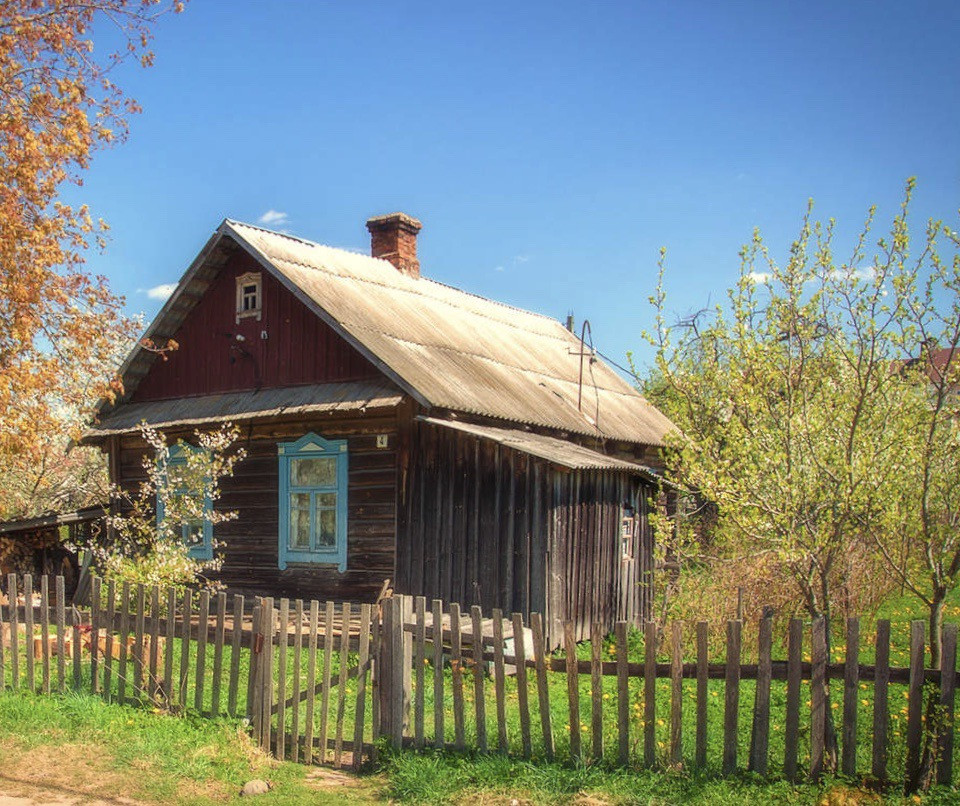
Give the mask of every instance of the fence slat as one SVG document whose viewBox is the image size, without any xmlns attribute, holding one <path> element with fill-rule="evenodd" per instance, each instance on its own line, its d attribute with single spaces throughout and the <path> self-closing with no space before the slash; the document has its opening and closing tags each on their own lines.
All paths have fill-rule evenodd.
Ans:
<svg viewBox="0 0 960 806">
<path fill-rule="evenodd" d="M 241 650 L 241 641 L 244 629 L 244 597 L 236 593 L 233 598 L 231 614 L 233 633 L 231 637 L 231 654 L 228 691 L 228 713 L 232 718 L 237 716 L 237 706 L 239 683 L 239 673 Z"/>
<path fill-rule="evenodd" d="M 277 668 L 277 726 L 275 748 L 275 756 L 279 761 L 284 761 L 287 734 L 286 729 L 286 697 L 287 653 L 289 622 L 289 599 L 281 598 L 279 606 L 279 632 Z M 214 692 L 214 704 L 212 709 L 215 717 L 217 712 L 219 695 L 218 666 L 215 653 Z M 294 709 L 299 706 L 298 700 L 294 697 L 293 704 Z M 222 651 L 222 636 L 218 631 L 219 644 Z"/>
<path fill-rule="evenodd" d="M 415 623 L 414 652 L 415 688 L 414 697 L 414 725 L 415 745 L 418 750 L 423 749 L 425 744 L 424 716 L 425 702 L 425 635 L 426 605 L 425 597 L 417 596 L 414 600 Z"/>
<path fill-rule="evenodd" d="M 142 699 L 144 688 L 144 683 L 143 679 L 145 667 L 144 641 L 145 629 L 146 591 L 144 584 L 138 582 L 137 591 L 135 622 L 135 642 L 133 663 L 134 671 L 134 691 L 136 696 Z"/>
<path fill-rule="evenodd" d="M 221 696 L 223 669 L 223 656 L 225 637 L 225 626 L 227 597 L 225 592 L 221 591 L 217 593 L 217 602 L 214 647 L 214 660 L 211 699 L 211 714 L 215 719 L 221 715 Z M 281 653 L 285 653 L 287 644 L 283 641 Z"/>
<path fill-rule="evenodd" d="M 255 712 L 254 706 L 255 686 L 259 656 L 257 652 L 257 636 L 260 630 L 260 621 L 261 605 L 258 597 L 253 597 L 253 601 L 249 647 L 249 669 L 247 677 L 245 707 L 244 712 L 247 719 L 252 719 Z"/>
<path fill-rule="evenodd" d="M 320 716 L 319 745 L 320 763 L 326 762 L 326 757 L 328 733 L 332 659 L 334 637 L 333 630 L 335 611 L 335 604 L 332 600 L 325 603 L 323 661 L 321 676 L 321 683 L 322 687 Z"/>
<path fill-rule="evenodd" d="M 465 748 L 464 715 L 463 673 L 462 645 L 460 615 L 460 604 L 451 602 L 449 609 L 450 615 L 451 641 L 451 657 L 454 723 L 454 745 L 460 751 Z"/>
<path fill-rule="evenodd" d="M 291 734 L 291 760 L 295 763 L 299 761 L 300 736 L 299 718 L 301 699 L 301 658 L 303 635 L 304 604 L 302 599 L 296 599 L 294 613 L 294 638 L 292 684 L 292 702 L 290 736 Z"/>
<path fill-rule="evenodd" d="M 12 573 L 8 575 L 8 587 L 9 619 L 11 682 L 13 688 L 18 689 L 20 685 L 19 658 L 19 646 L 18 587 L 16 574 Z"/>
<path fill-rule="evenodd" d="M 103 675 L 103 691 L 105 698 L 109 701 L 112 697 L 113 675 L 113 657 L 115 649 L 115 642 L 114 631 L 116 608 L 116 587 L 115 580 L 111 579 L 107 581 L 107 600 L 105 616 L 106 632 L 104 644 Z"/>
<path fill-rule="evenodd" d="M 750 749 L 749 769 L 763 776 L 767 774 L 768 762 L 770 715 L 770 703 L 772 651 L 772 619 L 765 615 L 760 619 L 758 638 L 758 669 L 755 690 L 755 697 Z"/>
<path fill-rule="evenodd" d="M 360 630 L 358 644 L 357 690 L 354 723 L 353 748 L 353 766 L 355 770 L 360 770 L 363 762 L 363 754 L 365 719 L 366 691 L 366 684 L 370 663 L 370 636 L 371 604 L 363 603 L 360 609 Z M 425 600 L 421 597 L 417 597 L 420 601 L 419 617 L 421 625 L 425 616 Z M 422 658 L 419 665 L 424 665 Z"/>
<path fill-rule="evenodd" d="M 151 699 L 156 702 L 160 685 L 159 672 L 159 626 L 161 613 L 160 590 L 159 585 L 154 585 L 151 592 L 151 614 L 149 668 L 149 679 L 150 683 L 149 690 Z"/>
<path fill-rule="evenodd" d="M 478 750 L 482 753 L 487 753 L 487 736 L 485 692 L 485 672 L 483 656 L 482 619 L 480 606 L 472 605 L 471 610 L 472 643 L 474 666 L 473 673 L 474 683 L 475 717 Z"/>
<path fill-rule="evenodd" d="M 843 710 L 843 726 L 842 730 L 843 740 L 841 766 L 842 771 L 845 775 L 852 776 L 856 775 L 857 749 L 857 731 L 859 668 L 859 619 L 851 617 L 847 619 L 845 661 Z"/>
<path fill-rule="evenodd" d="M 210 595 L 208 589 L 200 591 L 199 600 L 199 606 L 196 654 L 194 706 L 198 712 L 203 713 L 203 708 L 205 683 L 206 663 L 207 633 L 209 621 L 209 609 Z"/>
<path fill-rule="evenodd" d="M 57 575 L 56 580 L 56 607 L 58 674 L 58 689 L 60 693 L 64 693 L 66 688 L 66 625 L 65 610 L 66 606 L 65 581 L 63 575 Z"/>
<path fill-rule="evenodd" d="M 704 621 L 699 621 L 696 627 L 697 665 L 696 669 L 697 681 L 696 701 L 697 705 L 696 717 L 695 764 L 698 768 L 704 769 L 707 764 L 707 711 L 708 689 L 708 662 L 709 658 L 708 641 L 708 624 Z"/>
<path fill-rule="evenodd" d="M 271 748 L 271 722 L 273 698 L 273 649 L 275 626 L 274 601 L 273 597 L 267 597 L 263 602 L 264 609 L 262 614 L 264 639 L 262 644 L 260 676 L 261 689 L 260 702 L 262 711 L 261 724 L 261 747 L 265 752 L 269 752 Z M 206 621 L 202 632 L 206 633 Z"/>
<path fill-rule="evenodd" d="M 370 707 L 371 711 L 371 734 L 373 741 L 370 747 L 370 760 L 375 764 L 378 759 L 378 740 L 383 732 L 380 719 L 380 695 L 379 691 L 381 670 L 381 612 L 379 608 L 372 612 L 370 645 L 371 689 Z"/>
<path fill-rule="evenodd" d="M 630 742 L 629 679 L 627 635 L 627 621 L 618 621 L 615 626 L 616 655 L 617 671 L 617 711 L 618 733 L 618 762 L 624 766 L 629 763 L 630 755 Z"/>
<path fill-rule="evenodd" d="M 645 624 L 644 659 L 644 763 L 648 768 L 656 765 L 656 740 L 655 736 L 656 718 L 656 656 L 657 630 L 655 622 L 649 621 Z"/>
<path fill-rule="evenodd" d="M 97 576 L 92 574 L 91 581 L 91 596 L 90 617 L 91 621 L 90 640 L 90 651 L 91 693 L 95 695 L 99 692 L 99 655 L 101 579 Z M 33 633 L 28 628 L 28 634 Z"/>
<path fill-rule="evenodd" d="M 798 764 L 799 717 L 800 699 L 803 628 L 802 620 L 794 618 L 789 621 L 787 681 L 785 727 L 784 774 L 788 781 L 794 782 L 797 780 Z"/>
<path fill-rule="evenodd" d="M 307 697 L 305 715 L 304 762 L 309 765 L 313 760 L 314 717 L 316 686 L 317 646 L 319 619 L 319 603 L 313 599 L 310 603 L 310 616 L 308 638 L 307 677 Z"/>
<path fill-rule="evenodd" d="M 591 622 L 591 723 L 592 755 L 595 760 L 601 760 L 603 756 L 603 724 L 602 707 L 603 689 L 601 664 L 602 640 L 602 628 L 598 622 Z"/>
<path fill-rule="evenodd" d="M 506 716 L 505 674 L 503 616 L 501 610 L 494 608 L 491 613 L 494 662 L 493 661 L 497 727 L 497 745 L 499 753 L 507 753 L 509 749 Z"/>
<path fill-rule="evenodd" d="M 432 604 L 433 673 L 434 705 L 434 743 L 436 748 L 442 748 L 445 742 L 443 676 L 443 640 L 442 617 L 442 601 L 438 599 L 433 599 Z"/>
<path fill-rule="evenodd" d="M 250 679 L 250 684 L 248 688 L 248 710 L 251 720 L 253 732 L 253 741 L 256 746 L 261 747 L 263 735 L 263 674 L 264 660 L 263 656 L 266 610 L 266 599 L 258 596 L 253 612 L 253 620 L 252 627 L 253 641 L 251 650 Z"/>
<path fill-rule="evenodd" d="M 890 622 L 886 619 L 877 621 L 876 631 L 874 695 L 872 775 L 877 782 L 884 783 L 887 778 L 887 729 L 889 714 L 888 692 L 889 688 Z"/>
<path fill-rule="evenodd" d="M 582 759 L 579 690 L 579 680 L 577 667 L 576 644 L 574 633 L 574 624 L 571 620 L 564 623 L 564 648 L 565 656 L 570 742 L 570 759 L 576 763 Z"/>
<path fill-rule="evenodd" d="M 531 613 L 530 617 L 538 692 L 538 701 L 545 756 L 551 762 L 554 757 L 554 747 L 549 698 L 549 688 L 546 670 L 545 646 L 542 617 L 540 613 Z M 507 743 L 507 736 L 505 718 L 501 724 L 500 701 L 503 686 L 502 623 L 499 619 L 499 613 L 495 611 L 494 624 L 494 640 L 497 641 L 496 625 L 500 622 L 499 643 L 501 648 L 500 659 L 501 689 L 498 695 L 498 746 L 505 751 Z M 500 735 L 500 727 L 502 723 L 502 739 Z"/>
<path fill-rule="evenodd" d="M 118 702 L 123 706 L 126 701 L 126 693 L 128 666 L 128 655 L 129 647 L 128 643 L 130 604 L 130 581 L 124 580 L 121 586 L 121 605 L 119 638 L 118 685 Z"/>
<path fill-rule="evenodd" d="M 809 779 L 814 782 L 819 782 L 823 772 L 825 751 L 826 705 L 826 666 L 827 662 L 826 621 L 822 616 L 814 619 L 812 626 L 811 649 L 812 666 L 811 671 L 811 697 L 810 764 Z"/>
<path fill-rule="evenodd" d="M 674 621 L 672 625 L 671 693 L 671 727 L 670 760 L 672 765 L 678 765 L 682 763 L 682 699 L 683 695 L 682 682 L 683 663 L 682 640 L 682 622 Z"/>
<path fill-rule="evenodd" d="M 937 767 L 937 783 L 943 785 L 951 785 L 954 744 L 954 724 L 956 677 L 956 664 L 958 629 L 957 623 L 947 623 L 942 630 L 940 702 L 943 719 L 940 756 Z"/>
<path fill-rule="evenodd" d="M 50 682 L 50 635 L 49 612 L 49 577 L 45 573 L 41 578 L 40 610 L 42 645 L 41 649 L 42 657 L 42 692 L 49 695 L 51 689 Z"/>
<path fill-rule="evenodd" d="M 181 651 L 178 682 L 178 701 L 181 709 L 186 708 L 188 690 L 191 628 L 192 614 L 193 591 L 189 587 L 184 590 L 181 630 Z M 254 663 L 251 657 L 250 671 L 251 678 L 254 673 Z M 249 690 L 248 693 L 248 717 L 252 715 L 249 711 Z"/>
<path fill-rule="evenodd" d="M 346 692 L 349 652 L 349 640 L 351 613 L 350 603 L 342 603 L 342 624 L 340 642 L 338 693 L 336 720 L 336 728 L 334 754 L 334 764 L 339 767 L 342 761 L 343 739 L 346 698 Z"/>
<path fill-rule="evenodd" d="M 526 648 L 524 638 L 523 619 L 522 614 L 512 613 L 512 631 L 519 714 L 523 757 L 530 758 L 532 751 L 531 728 L 528 680 L 526 665 Z"/>
<path fill-rule="evenodd" d="M 15 602 L 13 605 L 5 604 L 0 600 L 0 692 L 6 689 L 6 665 L 5 642 L 3 639 L 3 633 L 7 630 L 8 625 L 4 618 L 4 614 L 12 607 L 16 607 Z"/>
<path fill-rule="evenodd" d="M 81 667 L 82 661 L 81 654 L 82 650 L 81 637 L 81 618 L 80 613 L 77 607 L 73 606 L 71 610 L 72 635 L 73 645 L 73 684 L 74 690 L 80 691 L 82 683 L 82 674 Z"/>
<path fill-rule="evenodd" d="M 176 694 L 173 680 L 175 631 L 176 627 L 177 601 L 177 590 L 172 586 L 167 589 L 165 644 L 163 695 L 167 708 L 172 708 L 176 702 Z"/>
<path fill-rule="evenodd" d="M 722 770 L 724 775 L 730 775 L 736 772 L 738 759 L 739 701 L 741 645 L 741 622 L 737 620 L 727 621 L 727 636 L 725 686 L 724 728 Z"/>
<path fill-rule="evenodd" d="M 34 632 L 33 587 L 33 579 L 31 574 L 24 574 L 23 579 L 24 596 L 25 652 L 26 686 L 31 692 L 35 691 L 35 667 L 32 643 Z"/>
<path fill-rule="evenodd" d="M 908 715 L 906 741 L 907 749 L 905 768 L 905 790 L 908 795 L 917 790 L 920 783 L 921 742 L 923 701 L 924 658 L 925 654 L 924 631 L 924 621 L 915 620 L 911 622 L 910 645 L 910 671 L 908 697 Z"/>
</svg>

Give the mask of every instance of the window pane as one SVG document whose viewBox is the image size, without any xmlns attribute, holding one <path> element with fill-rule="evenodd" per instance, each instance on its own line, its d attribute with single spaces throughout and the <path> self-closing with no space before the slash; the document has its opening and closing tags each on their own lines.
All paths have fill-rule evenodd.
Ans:
<svg viewBox="0 0 960 806">
<path fill-rule="evenodd" d="M 290 519 L 290 529 L 289 544 L 291 549 L 310 550 L 310 494 L 291 494 L 290 499 L 291 504 Z"/>
<path fill-rule="evenodd" d="M 317 513 L 317 531 L 318 547 L 324 549 L 334 549 L 336 546 L 336 509 L 328 509 L 318 508 Z"/>
<path fill-rule="evenodd" d="M 319 493 L 316 497 L 318 506 L 323 507 L 336 507 L 337 497 L 337 493 Z"/>
<path fill-rule="evenodd" d="M 318 457 L 316 458 L 300 458 L 291 460 L 290 467 L 290 482 L 293 487 L 329 486 L 336 483 L 336 459 L 332 457 Z"/>
<path fill-rule="evenodd" d="M 204 543 L 204 534 L 203 523 L 198 521 L 186 522 L 182 524 L 182 533 L 185 544 L 189 547 L 202 546 Z"/>
</svg>

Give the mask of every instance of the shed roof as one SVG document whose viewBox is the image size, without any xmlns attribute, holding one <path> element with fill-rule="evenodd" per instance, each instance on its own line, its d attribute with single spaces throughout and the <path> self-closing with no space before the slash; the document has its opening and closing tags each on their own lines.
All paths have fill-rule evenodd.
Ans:
<svg viewBox="0 0 960 806">
<path fill-rule="evenodd" d="M 650 445 L 660 445 L 673 426 L 668 419 L 594 354 L 583 359 L 583 385 L 580 381 L 582 342 L 558 321 L 470 294 L 424 277 L 408 277 L 385 260 L 337 249 L 226 219 L 204 248 L 146 334 L 155 340 L 171 337 L 224 262 L 223 240 L 234 241 L 399 386 L 427 408 L 447 409 L 508 421 Z M 156 356 L 138 346 L 124 365 L 124 384 L 129 395 Z"/>
<path fill-rule="evenodd" d="M 566 468 L 578 470 L 619 470 L 653 479 L 660 478 L 651 468 L 638 463 L 613 457 L 569 441 L 532 432 L 431 417 L 421 415 L 416 419 L 431 425 L 455 430 L 495 442 L 506 447 L 543 459 Z"/>
<path fill-rule="evenodd" d="M 95 439 L 107 436 L 137 431 L 142 421 L 154 427 L 200 425 L 225 419 L 240 420 L 292 414 L 389 408 L 397 406 L 402 401 L 402 394 L 396 389 L 384 383 L 366 381 L 362 382 L 335 383 L 264 389 L 257 391 L 220 394 L 127 404 L 119 407 L 101 418 L 100 422 L 86 433 L 85 439 Z"/>
</svg>

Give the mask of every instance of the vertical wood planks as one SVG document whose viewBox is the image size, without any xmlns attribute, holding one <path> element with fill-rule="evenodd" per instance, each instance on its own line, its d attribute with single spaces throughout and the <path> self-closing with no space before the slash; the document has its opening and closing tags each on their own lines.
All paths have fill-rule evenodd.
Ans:
<svg viewBox="0 0 960 806">
<path fill-rule="evenodd" d="M 144 652 L 145 619 L 146 601 L 146 589 L 142 583 L 138 583 L 137 588 L 136 610 L 135 615 L 135 640 L 133 664 L 134 672 L 134 691 L 137 698 L 142 698 L 143 692 L 143 677 L 145 666 L 144 661 L 145 657 Z"/>
<path fill-rule="evenodd" d="M 305 715 L 305 735 L 304 760 L 306 764 L 311 764 L 313 759 L 314 712 L 315 708 L 317 651 L 317 636 L 319 620 L 319 603 L 313 599 L 310 603 L 310 617 L 308 631 L 307 684 L 307 697 Z M 321 747 L 322 752 L 326 749 Z"/>
<path fill-rule="evenodd" d="M 20 687 L 19 659 L 19 627 L 18 620 L 18 587 L 16 574 L 10 573 L 8 577 L 8 592 L 10 639 L 10 659 L 12 687 L 16 689 Z"/>
<path fill-rule="evenodd" d="M 273 649 L 275 625 L 274 598 L 268 596 L 263 602 L 263 634 L 262 651 L 260 655 L 260 682 L 261 686 L 260 703 L 262 711 L 261 724 L 261 748 L 268 753 L 271 747 L 271 722 L 273 698 Z M 206 632 L 206 623 L 202 629 Z"/>
<path fill-rule="evenodd" d="M 532 751 L 532 742 L 531 737 L 528 680 L 526 665 L 523 619 L 520 613 L 512 613 L 512 630 L 514 649 L 514 658 L 521 732 L 523 758 L 530 758 Z M 579 752 L 579 724 L 577 730 L 578 754 Z"/>
<path fill-rule="evenodd" d="M 159 627 L 161 611 L 160 590 L 158 585 L 154 585 L 151 592 L 151 617 L 149 667 L 149 690 L 151 699 L 156 701 L 160 686 L 159 671 Z"/>
<path fill-rule="evenodd" d="M 737 620 L 727 621 L 727 636 L 725 682 L 724 727 L 722 769 L 724 775 L 732 774 L 737 770 L 738 754 L 738 733 L 741 643 L 741 622 Z"/>
<path fill-rule="evenodd" d="M 226 604 L 227 598 L 225 592 L 221 591 L 217 593 L 217 602 L 214 647 L 214 659 L 212 685 L 211 714 L 215 719 L 221 715 L 221 698 L 223 663 L 223 655 L 225 636 Z M 286 646 L 285 640 L 281 645 L 281 652 L 285 658 Z M 281 634 L 286 636 L 285 629 Z M 281 675 L 281 686 L 284 680 Z M 281 607 L 286 600 L 282 600 Z M 282 723 L 281 719 L 278 724 Z"/>
<path fill-rule="evenodd" d="M 130 597 L 130 582 L 125 580 L 121 587 L 121 607 L 119 641 L 118 682 L 118 701 L 121 705 L 125 704 L 126 696 L 128 661 L 128 644 Z"/>
<path fill-rule="evenodd" d="M 91 603 L 90 614 L 91 618 L 90 649 L 91 693 L 95 695 L 99 692 L 99 649 L 100 627 L 100 604 L 101 582 L 99 577 L 94 574 L 91 578 Z M 28 630 L 28 634 L 33 631 Z"/>
<path fill-rule="evenodd" d="M 456 749 L 461 750 L 465 748 L 464 718 L 463 669 L 460 611 L 459 603 L 451 603 L 449 608 L 450 616 L 451 640 L 451 657 L 454 721 L 454 742 Z"/>
<path fill-rule="evenodd" d="M 236 594 L 233 598 L 231 614 L 232 621 L 231 654 L 228 690 L 228 714 L 235 718 L 238 712 L 237 706 L 239 683 L 239 668 L 242 649 L 241 641 L 244 630 L 244 599 L 242 595 Z"/>
<path fill-rule="evenodd" d="M 765 776 L 768 768 L 769 733 L 770 721 L 770 699 L 772 664 L 772 619 L 764 614 L 759 623 L 758 644 L 758 666 L 750 749 L 749 770 Z"/>
<path fill-rule="evenodd" d="M 294 611 L 294 638 L 292 684 L 292 707 L 290 732 L 291 736 L 291 760 L 295 763 L 299 761 L 300 734 L 300 724 L 299 720 L 301 697 L 301 659 L 303 636 L 304 603 L 302 599 L 296 599 Z"/>
<path fill-rule="evenodd" d="M 283 761 L 285 756 L 286 736 L 286 697 L 287 655 L 289 623 L 289 599 L 281 598 L 279 606 L 279 619 L 277 671 L 277 727 L 275 749 L 275 755 L 278 760 Z M 215 717 L 219 708 L 219 670 L 220 662 L 217 655 L 222 654 L 222 634 L 218 633 L 220 653 L 215 652 L 214 683 L 212 711 Z M 294 698 L 294 707 L 297 707 L 296 692 Z M 220 605 L 218 601 L 218 624 L 219 620 Z"/>
<path fill-rule="evenodd" d="M 208 633 L 210 596 L 208 589 L 200 591 L 196 655 L 194 703 L 195 709 L 199 712 L 203 712 L 206 664 L 206 652 Z"/>
<path fill-rule="evenodd" d="M 414 647 L 414 662 L 415 682 L 414 705 L 414 729 L 415 747 L 419 750 L 423 749 L 425 744 L 424 716 L 425 704 L 425 667 L 426 663 L 425 648 L 425 625 L 426 613 L 425 596 L 416 596 L 414 602 L 415 624 Z"/>
<path fill-rule="evenodd" d="M 181 650 L 178 681 L 178 701 L 181 709 L 186 708 L 187 700 L 187 690 L 189 673 L 190 644 L 192 612 L 192 589 L 188 587 L 184 593 L 181 632 Z M 252 677 L 254 665 L 252 657 L 250 667 Z M 248 716 L 250 716 L 249 710 L 250 706 L 248 700 Z"/>
<path fill-rule="evenodd" d="M 628 765 L 630 756 L 629 715 L 629 678 L 627 636 L 627 621 L 618 621 L 615 626 L 617 677 L 618 750 L 618 760 L 621 765 Z"/>
<path fill-rule="evenodd" d="M 339 670 L 338 681 L 338 694 L 336 716 L 336 727 L 334 751 L 334 765 L 340 766 L 342 759 L 344 723 L 345 714 L 347 677 L 349 656 L 349 642 L 351 611 L 350 603 L 342 603 L 342 623 L 340 641 Z"/>
<path fill-rule="evenodd" d="M 575 626 L 572 621 L 565 621 L 564 626 L 564 642 L 569 720 L 570 750 L 571 760 L 576 763 L 582 759 L 579 691 L 579 685 L 577 665 L 576 646 L 574 631 Z M 520 640 L 518 644 L 522 642 L 522 634 Z"/>
<path fill-rule="evenodd" d="M 602 629 L 600 624 L 594 620 L 591 625 L 591 723 L 592 755 L 595 760 L 601 760 L 603 756 L 603 726 L 602 707 L 603 689 L 601 660 L 602 642 Z"/>
<path fill-rule="evenodd" d="M 57 575 L 56 580 L 56 611 L 57 633 L 58 679 L 58 689 L 62 694 L 66 688 L 66 675 L 65 638 L 66 628 L 65 609 L 66 605 L 65 584 L 63 575 Z"/>
<path fill-rule="evenodd" d="M 251 660 L 248 688 L 248 699 L 247 710 L 251 720 L 254 742 L 258 747 L 262 746 L 263 734 L 263 668 L 264 664 L 263 651 L 265 625 L 266 599 L 259 596 L 253 612 Z"/>
<path fill-rule="evenodd" d="M 26 686 L 31 692 L 35 691 L 35 668 L 32 642 L 34 631 L 33 587 L 31 574 L 24 574 L 23 578 L 24 598 L 25 651 Z"/>
<path fill-rule="evenodd" d="M 708 693 L 708 662 L 709 658 L 708 639 L 708 624 L 704 621 L 699 621 L 696 627 L 696 637 L 697 655 L 696 676 L 697 684 L 696 699 L 697 707 L 696 716 L 695 765 L 702 769 L 706 768 L 707 762 L 707 715 Z"/>
<path fill-rule="evenodd" d="M 330 699 L 332 655 L 334 638 L 333 634 L 335 610 L 335 605 L 333 601 L 327 601 L 325 605 L 324 632 L 324 644 L 322 674 L 321 681 L 322 685 L 320 719 L 319 742 L 319 759 L 321 763 L 326 761 L 329 715 L 329 705 Z"/>
<path fill-rule="evenodd" d="M 845 664 L 844 671 L 843 723 L 842 733 L 843 741 L 842 747 L 841 770 L 845 775 L 854 776 L 856 772 L 857 750 L 857 723 L 859 672 L 859 619 L 851 617 L 847 619 Z"/>
<path fill-rule="evenodd" d="M 504 637 L 502 612 L 498 609 L 492 609 L 492 630 L 494 661 L 494 680 L 497 726 L 497 744 L 499 752 L 505 753 L 509 750 L 506 718 L 505 671 L 504 654 Z"/>
<path fill-rule="evenodd" d="M 924 621 L 915 620 L 911 622 L 910 643 L 910 666 L 908 700 L 908 715 L 906 741 L 907 747 L 905 770 L 905 790 L 908 794 L 919 788 L 921 753 L 921 719 L 923 707 L 924 656 L 925 652 L 924 637 Z"/>
<path fill-rule="evenodd" d="M 811 676 L 811 694 L 810 765 L 809 777 L 812 782 L 819 782 L 823 772 L 825 748 L 826 706 L 826 666 L 827 662 L 826 621 L 822 616 L 813 620 L 811 654 L 812 661 Z"/>
<path fill-rule="evenodd" d="M 890 710 L 888 701 L 890 682 L 890 619 L 880 619 L 877 623 L 877 634 L 876 653 L 874 663 L 875 669 L 873 681 L 873 763 L 872 767 L 873 777 L 881 783 L 887 780 L 887 723 L 890 717 Z"/>
<path fill-rule="evenodd" d="M 363 603 L 360 609 L 360 629 L 358 643 L 357 689 L 354 722 L 353 747 L 353 769 L 360 769 L 363 761 L 363 751 L 365 722 L 366 684 L 370 663 L 370 638 L 371 604 Z M 420 598 L 419 617 L 424 617 L 425 601 L 421 596 Z"/>
<path fill-rule="evenodd" d="M 792 618 L 789 623 L 788 644 L 787 679 L 785 725 L 785 737 L 784 774 L 787 780 L 793 782 L 797 781 L 798 761 L 799 714 L 802 665 L 803 624 L 800 619 Z"/>
<path fill-rule="evenodd" d="M 15 607 L 15 604 L 11 605 L 5 605 L 0 600 L 0 692 L 6 689 L 6 668 L 5 645 L 3 638 L 2 633 L 7 630 L 8 626 L 4 619 L 5 610 L 8 614 L 11 607 Z"/>
<path fill-rule="evenodd" d="M 487 736 L 485 692 L 485 678 L 483 654 L 482 619 L 479 605 L 472 605 L 471 612 L 472 646 L 474 665 L 473 673 L 474 683 L 475 717 L 478 750 L 482 753 L 487 753 Z"/>
<path fill-rule="evenodd" d="M 174 650 L 177 608 L 177 593 L 175 588 L 169 587 L 167 591 L 164 670 L 163 695 L 167 708 L 172 708 L 176 702 L 176 698 L 173 673 L 174 665 Z"/>
<path fill-rule="evenodd" d="M 73 686 L 75 690 L 80 690 L 82 681 L 81 664 L 82 659 L 81 656 L 82 649 L 81 638 L 81 617 L 79 611 L 76 606 L 72 606 L 71 611 L 73 650 Z"/>
<path fill-rule="evenodd" d="M 943 723 L 940 747 L 941 753 L 937 766 L 936 779 L 938 784 L 947 785 L 951 784 L 954 746 L 954 723 L 956 680 L 956 663 L 958 628 L 956 623 L 950 623 L 943 626 L 942 635 L 940 689 L 940 706 L 942 710 Z"/>
<path fill-rule="evenodd" d="M 104 645 L 103 692 L 108 701 L 112 698 L 113 672 L 113 658 L 115 643 L 114 635 L 116 607 L 116 588 L 115 581 L 111 579 L 107 585 L 107 601 L 105 617 L 106 633 Z"/>
<path fill-rule="evenodd" d="M 656 712 L 655 698 L 656 692 L 656 656 L 657 630 L 655 622 L 649 621 L 645 624 L 644 659 L 644 764 L 648 767 L 653 767 L 656 762 L 656 745 L 655 734 Z"/>
<path fill-rule="evenodd" d="M 549 688 L 547 676 L 543 622 L 541 613 L 531 613 L 530 619 L 535 659 L 535 668 L 537 680 L 538 701 L 545 755 L 548 760 L 552 761 L 554 757 L 554 747 L 549 700 Z M 500 622 L 499 642 L 501 647 L 500 659 L 500 688 L 498 692 L 498 746 L 505 751 L 507 742 L 507 737 L 505 719 L 501 724 L 500 706 L 503 690 L 502 622 Z M 499 620 L 495 617 L 494 636 L 495 643 L 497 639 L 496 625 Z M 502 739 L 499 733 L 502 723 Z M 499 612 L 495 610 L 495 616 L 499 616 Z"/>
<path fill-rule="evenodd" d="M 49 577 L 45 573 L 41 578 L 40 611 L 42 644 L 41 648 L 42 658 L 42 692 L 49 695 L 51 689 L 50 680 L 50 634 L 49 611 Z M 2 678 L 0 678 L 0 687 L 2 687 Z"/>
<path fill-rule="evenodd" d="M 682 639 L 682 622 L 674 621 L 672 625 L 671 693 L 671 726 L 670 759 L 672 765 L 678 765 L 682 763 L 682 699 L 683 693 L 682 684 L 683 680 Z"/>
<path fill-rule="evenodd" d="M 444 747 L 445 737 L 444 714 L 443 673 L 443 639 L 442 616 L 442 601 L 435 598 L 432 603 L 433 672 L 434 676 L 433 684 L 434 694 L 434 744 L 438 749 Z"/>
<path fill-rule="evenodd" d="M 371 625 L 370 650 L 371 682 L 371 697 L 370 701 L 371 713 L 371 733 L 373 740 L 370 750 L 370 759 L 375 763 L 378 758 L 378 746 L 377 741 L 382 734 L 382 729 L 380 719 L 380 695 L 379 690 L 381 671 L 381 620 L 379 607 L 372 612 Z"/>
</svg>

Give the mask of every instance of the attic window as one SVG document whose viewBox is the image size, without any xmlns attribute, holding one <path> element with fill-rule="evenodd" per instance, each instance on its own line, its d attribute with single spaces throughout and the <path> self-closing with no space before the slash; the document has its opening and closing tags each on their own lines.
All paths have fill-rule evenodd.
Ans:
<svg viewBox="0 0 960 806">
<path fill-rule="evenodd" d="M 238 324 L 241 318 L 255 317 L 258 322 L 261 318 L 262 308 L 262 282 L 260 273 L 246 273 L 236 278 L 236 320 Z"/>
</svg>

